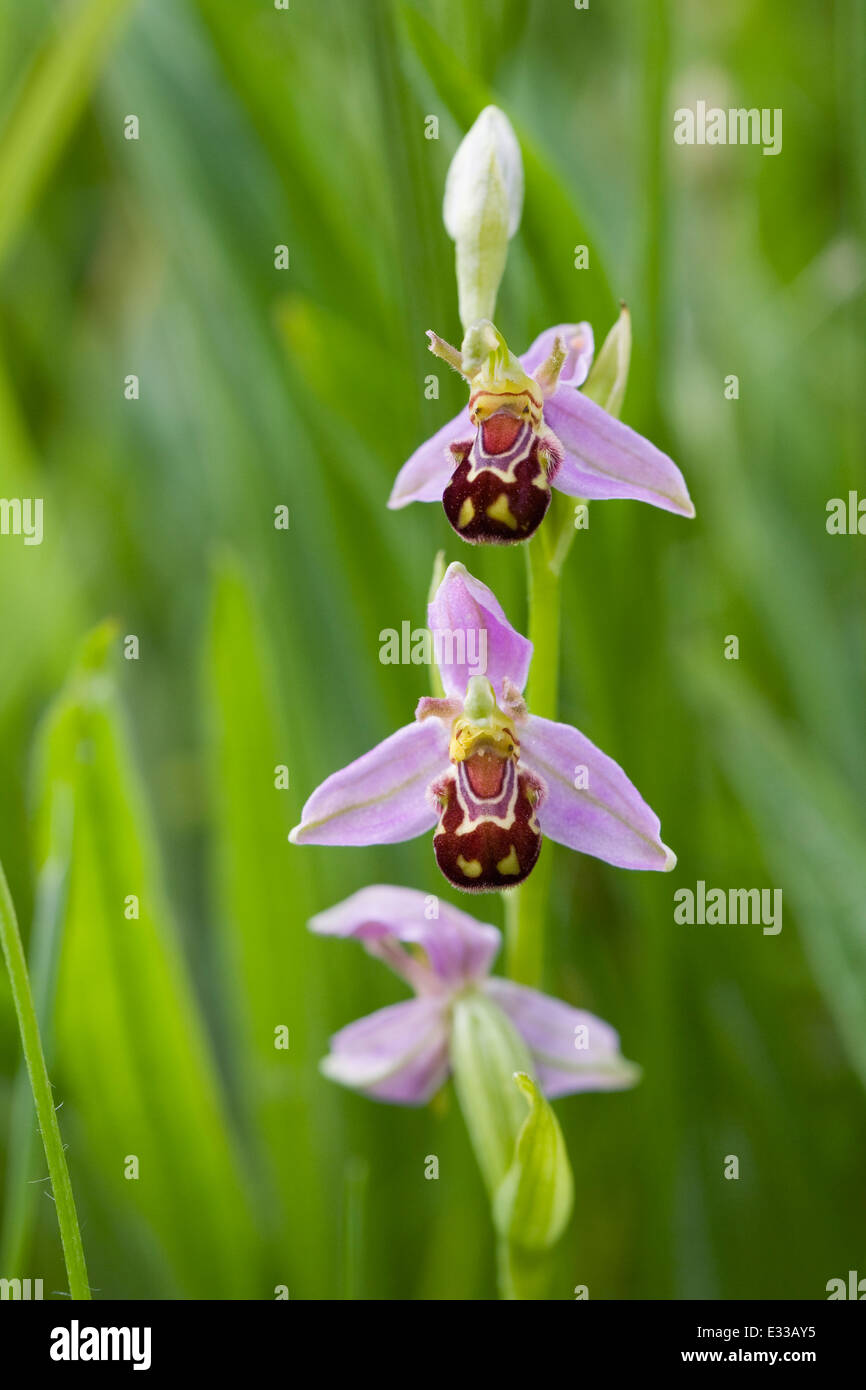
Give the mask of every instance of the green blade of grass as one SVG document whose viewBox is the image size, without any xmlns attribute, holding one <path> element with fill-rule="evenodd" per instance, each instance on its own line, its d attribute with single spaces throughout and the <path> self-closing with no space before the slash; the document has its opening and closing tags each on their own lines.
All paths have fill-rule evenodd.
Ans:
<svg viewBox="0 0 866 1390">
<path fill-rule="evenodd" d="M 366 1190 L 369 1177 L 369 1165 L 365 1159 L 355 1156 L 346 1161 L 344 1176 L 343 1243 L 343 1296 L 345 1300 L 355 1300 L 363 1297 L 364 1233 Z"/>
<path fill-rule="evenodd" d="M 74 845 L 57 989 L 56 1040 L 64 1080 L 87 1154 L 93 1204 L 109 1200 L 160 1254 L 182 1296 L 260 1297 L 262 1288 L 247 1198 L 199 1006 L 190 987 L 162 881 L 159 859 L 137 772 L 130 753 L 108 664 L 114 633 L 105 625 L 88 639 L 79 666 L 46 722 L 40 745 L 39 784 L 45 794 L 56 784 L 71 786 L 74 800 Z M 138 917 L 126 915 L 132 895 L 138 900 Z"/>
<path fill-rule="evenodd" d="M 48 40 L 43 50 L 38 54 L 0 138 L 0 262 L 4 258 L 22 222 L 86 102 L 115 25 L 130 0 L 90 0 L 64 12 L 69 17 Z"/>
<path fill-rule="evenodd" d="M 43 1050 L 23 945 L 11 896 L 3 867 L 0 862 L 0 937 L 10 978 L 17 1019 L 55 1201 L 71 1298 L 89 1301 L 90 1293 L 86 1265 L 74 1197 Z"/>
<path fill-rule="evenodd" d="M 71 793 L 67 786 L 54 787 L 50 806 L 46 809 L 45 826 L 46 832 L 39 857 L 35 913 L 30 942 L 30 969 L 32 993 L 46 1061 L 53 1066 L 53 1043 L 51 1024 L 61 928 L 66 901 L 72 844 Z M 0 1235 L 0 1270 L 14 1270 L 25 1266 L 33 1228 L 36 1206 L 36 1189 L 31 1179 L 38 1150 L 38 1136 L 34 1126 L 27 1069 L 25 1064 L 16 1079 L 13 1092 L 7 1160 L 5 1216 Z"/>
<path fill-rule="evenodd" d="M 332 1287 L 329 1242 L 321 1240 L 326 1221 L 323 1154 L 315 1141 L 316 1128 L 326 1122 L 331 1106 L 316 1066 L 315 1001 L 325 984 L 316 978 L 315 943 L 306 930 L 306 921 L 314 909 L 313 880 L 287 838 L 293 817 L 287 789 L 274 785 L 277 767 L 287 766 L 292 780 L 304 781 L 303 754 L 287 736 L 280 715 L 267 635 L 245 573 L 233 562 L 223 560 L 217 569 L 206 651 L 210 767 L 218 771 L 213 783 L 215 834 L 213 864 L 217 910 L 239 1038 L 237 1070 L 247 1122 L 258 1141 L 267 1173 L 264 1200 L 282 1281 L 325 1296 Z M 278 1047 L 274 1029 L 287 1028 L 286 1046 Z"/>
<path fill-rule="evenodd" d="M 803 738 L 792 738 L 758 695 L 741 689 L 735 696 L 718 671 L 716 662 L 687 664 L 695 689 L 717 723 L 726 774 L 747 807 L 760 832 L 766 860 L 784 894 L 789 895 L 797 913 L 799 927 L 814 974 L 856 1072 L 866 1085 L 866 837 L 866 826 L 861 811 L 831 766 L 806 749 Z"/>
</svg>

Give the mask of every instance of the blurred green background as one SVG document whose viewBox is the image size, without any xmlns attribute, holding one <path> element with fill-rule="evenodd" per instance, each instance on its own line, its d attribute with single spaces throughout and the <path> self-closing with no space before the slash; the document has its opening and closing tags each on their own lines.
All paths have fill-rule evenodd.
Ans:
<svg viewBox="0 0 866 1390">
<path fill-rule="evenodd" d="M 632 1092 L 558 1102 L 577 1178 L 576 1215 L 559 1251 L 553 1297 L 586 1283 L 591 1298 L 824 1297 L 827 1279 L 866 1269 L 866 860 L 863 537 L 826 534 L 826 501 L 864 485 L 866 139 L 863 4 L 753 0 L 593 0 L 587 12 L 564 0 L 294 0 L 284 13 L 267 0 L 4 0 L 0 8 L 0 496 L 45 498 L 44 544 L 0 536 L 0 846 L 26 936 L 96 1297 L 270 1297 L 475 1299 L 495 1296 L 493 1249 L 482 1188 L 452 1094 L 419 1113 L 374 1104 L 331 1086 L 316 1071 L 330 1031 L 406 992 L 358 947 L 308 936 L 307 916 L 371 881 L 441 891 L 429 841 L 376 849 L 293 849 L 284 837 L 315 784 L 410 718 L 424 672 L 378 663 L 380 629 L 421 622 L 436 549 L 491 583 L 517 627 L 526 623 L 524 567 L 514 551 L 468 552 L 433 505 L 385 511 L 395 470 L 462 402 L 462 384 L 440 366 L 441 400 L 425 400 L 426 328 L 459 338 L 451 245 L 439 219 L 444 173 L 460 137 L 489 99 L 508 111 L 525 149 L 527 201 L 499 302 L 498 323 L 518 350 L 553 322 L 591 318 L 599 342 L 626 299 L 636 342 L 624 419 L 670 451 L 685 472 L 699 515 L 694 523 L 628 502 L 596 504 L 566 566 L 562 712 L 623 765 L 656 810 L 680 861 L 672 876 L 630 874 L 557 849 L 546 987 L 612 1021 L 645 1080 Z M 0 1272 L 66 1287 L 5 974 L 0 975 Z M 672 112 L 696 101 L 784 109 L 784 149 L 676 147 Z M 783 889 L 784 930 L 674 924 L 673 891 L 706 884 Z M 501 924 L 499 901 L 478 899 L 478 915 Z M 440 1181 L 424 1180 L 425 1155 L 439 1155 Z M 139 660 L 122 659 L 126 634 L 140 638 Z M 290 767 L 290 790 L 274 789 L 275 765 Z M 577 244 L 590 246 L 590 269 L 573 269 Z M 140 140 L 123 139 L 126 115 L 139 116 Z M 275 245 L 290 247 L 290 269 L 274 269 Z M 123 398 L 129 373 L 140 376 L 140 400 Z M 739 661 L 723 659 L 727 635 L 739 636 Z M 424 139 L 425 116 L 439 116 L 439 140 Z M 290 507 L 290 530 L 273 528 L 278 505 Z M 722 1176 L 729 1154 L 740 1157 L 739 1181 Z M 140 897 L 140 920 L 123 916 L 128 894 Z M 279 1024 L 290 1029 L 288 1052 L 272 1045 Z"/>
</svg>

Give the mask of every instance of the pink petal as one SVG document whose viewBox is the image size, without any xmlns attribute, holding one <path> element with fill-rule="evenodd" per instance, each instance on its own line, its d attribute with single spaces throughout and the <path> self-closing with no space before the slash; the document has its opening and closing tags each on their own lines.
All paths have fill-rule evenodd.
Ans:
<svg viewBox="0 0 866 1390">
<path fill-rule="evenodd" d="M 542 332 L 520 359 L 525 370 L 531 375 L 550 355 L 557 337 L 561 337 L 569 352 L 559 378 L 559 386 L 580 387 L 586 380 L 594 355 L 594 341 L 592 327 L 588 322 L 558 325 Z"/>
<path fill-rule="evenodd" d="M 448 733 L 437 718 L 403 727 L 367 753 L 328 778 L 312 794 L 303 809 L 301 822 L 289 835 L 293 843 L 341 845 L 389 844 L 411 839 L 434 827 L 438 815 L 424 794 L 429 784 L 448 767 Z"/>
<path fill-rule="evenodd" d="M 462 699 L 471 675 L 486 675 L 498 697 L 503 696 L 503 683 L 506 678 L 520 691 L 525 685 L 532 653 L 532 644 L 511 626 L 500 604 L 490 589 L 471 575 L 462 564 L 454 562 L 450 565 L 428 609 L 428 624 L 433 634 L 438 663 L 446 694 Z"/>
<path fill-rule="evenodd" d="M 529 714 L 519 725 L 520 759 L 546 783 L 547 795 L 538 807 L 538 821 L 543 834 L 560 843 L 623 868 L 667 871 L 674 867 L 677 857 L 659 840 L 660 821 L 616 762 L 598 749 L 575 728 Z M 579 786 L 581 779 L 588 783 L 584 790 Z"/>
<path fill-rule="evenodd" d="M 404 1105 L 422 1105 L 431 1098 L 447 1078 L 449 1033 L 442 1001 L 425 998 L 407 1001 L 382 1009 L 347 1026 L 332 1037 L 330 1054 L 322 1061 L 321 1070 L 331 1079 L 381 1100 Z"/>
<path fill-rule="evenodd" d="M 593 1015 L 533 989 L 494 977 L 485 984 L 485 992 L 508 1016 L 531 1050 L 539 1081 L 546 1096 L 552 1098 L 581 1091 L 622 1089 L 635 1083 L 639 1074 L 637 1069 L 620 1055 L 618 1035 L 612 1027 Z"/>
<path fill-rule="evenodd" d="M 416 984 L 416 959 L 395 946 L 398 941 L 418 945 L 425 952 L 437 980 L 450 989 L 457 989 L 477 982 L 486 975 L 500 945 L 500 933 L 495 927 L 484 924 L 434 895 L 391 885 L 378 885 L 365 888 L 328 910 L 313 917 L 308 925 L 317 934 L 359 938 L 375 954 L 379 954 L 412 984 Z M 396 947 L 397 954 L 390 949 L 383 953 L 382 947 Z M 406 968 L 402 968 L 401 956 L 405 957 Z"/>
<path fill-rule="evenodd" d="M 674 462 L 647 440 L 612 416 L 586 396 L 568 387 L 561 386 L 544 406 L 544 418 L 563 446 L 565 456 L 553 479 L 553 485 L 565 494 L 590 500 L 625 498 L 640 500 L 672 512 L 691 517 L 695 512 L 683 476 Z"/>
<path fill-rule="evenodd" d="M 399 509 L 414 501 L 440 501 L 456 465 L 454 458 L 450 451 L 450 444 L 463 440 L 472 440 L 476 431 L 469 420 L 468 403 L 457 416 L 443 426 L 414 452 L 398 473 L 387 505 L 391 509 Z"/>
</svg>

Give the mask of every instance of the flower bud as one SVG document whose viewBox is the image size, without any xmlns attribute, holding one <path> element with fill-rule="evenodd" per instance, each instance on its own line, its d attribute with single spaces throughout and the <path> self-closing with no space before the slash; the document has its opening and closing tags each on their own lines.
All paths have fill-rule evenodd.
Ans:
<svg viewBox="0 0 866 1390">
<path fill-rule="evenodd" d="M 446 229 L 456 244 L 457 279 L 460 317 L 465 331 L 479 319 L 493 319 L 498 290 L 505 267 L 508 242 L 519 226 L 523 199 L 523 170 L 519 145 L 510 123 L 504 113 L 495 106 L 488 106 L 481 113 L 459 146 L 448 171 L 443 206 L 443 218 Z"/>
</svg>

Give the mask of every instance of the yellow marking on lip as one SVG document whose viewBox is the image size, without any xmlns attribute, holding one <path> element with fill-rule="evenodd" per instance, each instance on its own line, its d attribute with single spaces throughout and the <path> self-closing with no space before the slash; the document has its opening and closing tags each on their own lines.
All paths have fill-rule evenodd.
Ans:
<svg viewBox="0 0 866 1390">
<path fill-rule="evenodd" d="M 478 713 L 476 718 L 458 717 L 453 724 L 449 748 L 449 760 L 454 763 L 462 762 L 478 749 L 487 747 L 503 758 L 512 758 L 520 750 L 512 721 L 497 708 L 491 688 L 490 694 L 491 708 L 489 715 Z"/>
<path fill-rule="evenodd" d="M 456 863 L 466 877 L 472 879 L 479 877 L 482 871 L 482 864 L 477 860 L 466 861 L 462 855 L 458 855 Z"/>
<path fill-rule="evenodd" d="M 518 528 L 518 524 L 510 509 L 507 494 L 503 491 L 497 498 L 486 510 L 488 516 L 493 520 L 504 524 L 514 531 Z"/>
<path fill-rule="evenodd" d="M 520 865 L 514 845 L 512 844 L 508 856 L 504 858 L 497 863 L 497 869 L 500 874 L 507 875 L 513 875 L 520 872 Z"/>
<path fill-rule="evenodd" d="M 464 761 L 480 750 L 488 750 L 504 760 L 513 757 L 516 750 L 514 738 L 507 727 L 491 729 L 487 728 L 476 728 L 464 721 L 458 721 L 458 727 L 453 735 L 449 749 L 450 760 L 455 763 Z"/>
<path fill-rule="evenodd" d="M 462 529 L 469 525 L 475 516 L 475 509 L 474 504 L 471 498 L 466 498 L 461 506 L 457 521 L 457 525 L 458 529 Z"/>
<path fill-rule="evenodd" d="M 474 380 L 470 388 L 469 412 L 472 423 L 477 426 L 494 414 L 505 411 L 524 421 L 528 421 L 537 427 L 542 419 L 544 400 L 543 392 L 536 381 L 521 370 L 519 383 L 516 379 L 507 384 L 520 388 L 509 390 L 506 383 L 496 383 L 480 374 Z"/>
</svg>

